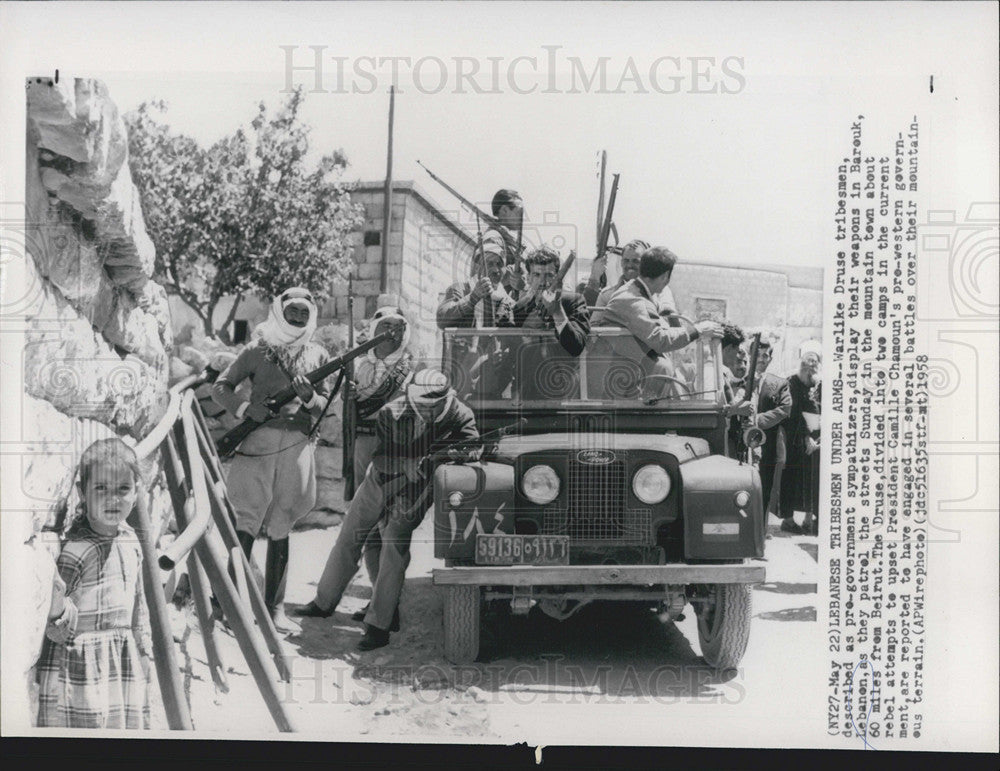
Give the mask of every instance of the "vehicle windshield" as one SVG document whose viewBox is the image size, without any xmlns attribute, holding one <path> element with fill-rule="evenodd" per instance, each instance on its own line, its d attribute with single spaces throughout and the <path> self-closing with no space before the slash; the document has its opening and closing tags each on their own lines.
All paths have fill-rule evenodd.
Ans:
<svg viewBox="0 0 1000 771">
<path fill-rule="evenodd" d="M 712 406 L 724 403 L 722 370 L 718 340 L 708 343 L 702 338 L 683 348 L 655 357 L 649 355 L 626 329 L 597 327 L 592 330 L 583 353 L 575 358 L 562 348 L 552 329 L 450 328 L 444 331 L 443 365 L 459 395 L 477 408 L 540 407 L 566 409 L 608 406 L 654 410 Z"/>
</svg>

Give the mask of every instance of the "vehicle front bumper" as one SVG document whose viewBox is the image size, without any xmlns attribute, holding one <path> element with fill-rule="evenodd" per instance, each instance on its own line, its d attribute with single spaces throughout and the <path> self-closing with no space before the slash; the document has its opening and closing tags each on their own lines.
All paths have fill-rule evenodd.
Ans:
<svg viewBox="0 0 1000 771">
<path fill-rule="evenodd" d="M 746 584 L 765 582 L 765 566 L 757 564 L 711 565 L 678 565 L 631 565 L 483 566 L 436 569 L 432 571 L 433 583 L 437 585 L 486 585 L 509 586 L 593 585 L 631 586 L 705 584 Z"/>
</svg>

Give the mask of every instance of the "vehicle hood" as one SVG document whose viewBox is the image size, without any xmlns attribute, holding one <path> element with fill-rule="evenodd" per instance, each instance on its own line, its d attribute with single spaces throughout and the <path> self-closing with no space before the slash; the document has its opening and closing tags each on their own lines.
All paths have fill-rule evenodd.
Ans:
<svg viewBox="0 0 1000 771">
<path fill-rule="evenodd" d="M 712 455 L 708 442 L 701 438 L 672 434 L 617 434 L 585 433 L 547 433 L 507 436 L 499 441 L 494 460 L 513 462 L 516 458 L 524 454 L 548 450 L 558 450 L 577 451 L 591 449 L 604 449 L 614 451 L 626 451 L 635 450 L 665 452 L 674 455 L 680 463 Z"/>
</svg>

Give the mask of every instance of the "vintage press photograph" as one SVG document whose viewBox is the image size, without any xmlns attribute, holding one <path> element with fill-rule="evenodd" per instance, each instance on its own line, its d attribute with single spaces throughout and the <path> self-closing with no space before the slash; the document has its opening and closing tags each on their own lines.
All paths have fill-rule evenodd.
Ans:
<svg viewBox="0 0 1000 771">
<path fill-rule="evenodd" d="M 859 107 L 848 77 L 814 61 L 838 46 L 818 37 L 822 20 L 796 9 L 769 34 L 760 25 L 767 9 L 679 5 L 205 4 L 178 14 L 153 3 L 127 7 L 92 4 L 115 47 L 13 58 L 20 81 L 23 191 L 4 200 L 4 494 L 5 576 L 4 722 L 19 734 L 264 738 L 286 733 L 311 740 L 565 743 L 869 747 L 870 727 L 827 731 L 826 662 L 831 498 L 828 377 L 838 167 Z M 247 37 L 176 62 L 167 32 L 183 27 Z M 882 119 L 904 125 L 913 108 L 891 101 Z M 29 32 L 38 28 L 22 5 L 6 14 Z M 142 19 L 145 31 L 128 41 L 115 35 Z M 876 696 L 848 683 L 847 702 Z M 888 68 L 890 54 L 867 53 L 869 64 Z M 477 45 L 446 30 L 476 31 Z"/>
</svg>

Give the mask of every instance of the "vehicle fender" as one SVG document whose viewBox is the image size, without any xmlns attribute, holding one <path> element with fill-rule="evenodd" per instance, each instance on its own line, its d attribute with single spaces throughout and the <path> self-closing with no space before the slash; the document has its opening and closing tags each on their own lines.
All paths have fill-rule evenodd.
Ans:
<svg viewBox="0 0 1000 771">
<path fill-rule="evenodd" d="M 695 559 L 730 559 L 763 558 L 766 529 L 766 519 L 763 509 L 760 477 L 755 467 L 721 455 L 695 459 L 680 466 L 682 482 L 682 509 L 685 557 Z M 736 495 L 741 489 L 750 493 L 750 505 L 740 508 L 735 501 Z"/>
<path fill-rule="evenodd" d="M 434 525 L 435 557 L 452 561 L 474 562 L 476 537 L 480 533 L 514 533 L 514 469 L 510 465 L 491 462 L 465 464 L 443 464 L 436 471 L 434 481 Z M 452 500 L 453 493 L 460 493 L 462 500 L 456 506 Z"/>
</svg>

